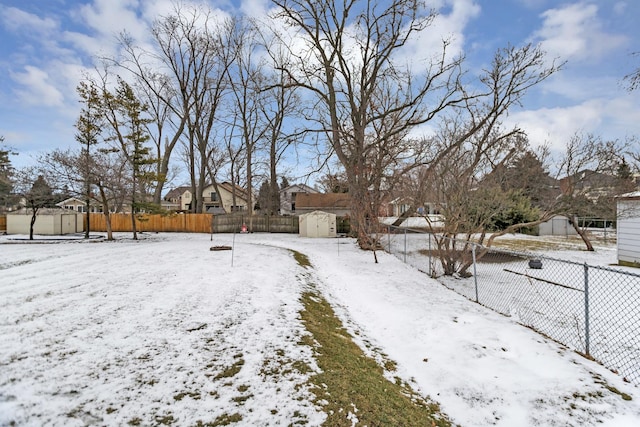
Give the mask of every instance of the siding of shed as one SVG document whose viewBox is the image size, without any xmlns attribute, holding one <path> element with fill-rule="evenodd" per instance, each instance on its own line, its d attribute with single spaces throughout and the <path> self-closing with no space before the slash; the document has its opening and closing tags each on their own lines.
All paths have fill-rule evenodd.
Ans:
<svg viewBox="0 0 640 427">
<path fill-rule="evenodd" d="M 628 201 L 620 200 L 617 205 L 618 214 L 617 229 L 617 241 L 618 261 L 627 263 L 640 264 L 640 201 Z"/>
</svg>

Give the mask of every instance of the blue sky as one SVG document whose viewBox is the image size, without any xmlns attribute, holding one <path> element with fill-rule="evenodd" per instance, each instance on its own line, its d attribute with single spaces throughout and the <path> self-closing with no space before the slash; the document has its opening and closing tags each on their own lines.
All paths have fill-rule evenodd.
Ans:
<svg viewBox="0 0 640 427">
<path fill-rule="evenodd" d="M 550 57 L 567 61 L 565 68 L 529 94 L 524 105 L 509 116 L 508 124 L 517 124 L 528 132 L 533 144 L 548 143 L 559 149 L 576 132 L 592 132 L 606 139 L 623 139 L 628 136 L 640 136 L 640 101 L 638 92 L 630 93 L 624 89 L 623 77 L 640 66 L 640 57 L 630 53 L 640 51 L 640 2 L 636 0 L 592 0 L 570 1 L 534 0 L 439 0 L 426 2 L 441 12 L 433 30 L 445 37 L 452 37 L 454 49 L 466 53 L 470 73 L 476 72 L 489 62 L 496 49 L 510 44 L 518 46 L 529 42 L 540 43 Z M 158 14 L 166 14 L 171 8 L 171 0 L 0 0 L 0 133 L 8 144 L 21 153 L 12 160 L 18 166 L 33 163 L 38 154 L 51 149 L 74 146 L 74 125 L 79 108 L 75 89 L 84 71 L 93 67 L 95 56 L 116 53 L 115 34 L 125 29 L 144 42 L 148 26 Z M 260 16 L 271 6 L 267 0 L 231 1 L 210 0 L 211 6 L 230 12 L 237 11 Z"/>
</svg>

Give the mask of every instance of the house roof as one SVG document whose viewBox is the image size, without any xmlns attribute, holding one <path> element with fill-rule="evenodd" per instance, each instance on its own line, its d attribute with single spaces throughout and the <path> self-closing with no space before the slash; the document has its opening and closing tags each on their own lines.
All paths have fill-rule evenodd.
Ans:
<svg viewBox="0 0 640 427">
<path fill-rule="evenodd" d="M 235 187 L 236 196 L 246 201 L 247 197 L 247 193 L 246 189 L 228 182 L 217 183 L 219 189 L 220 188 L 232 194 L 234 187 Z M 171 198 L 177 198 L 181 197 L 184 193 L 191 190 L 191 186 L 180 186 L 169 191 L 164 197 L 165 201 Z M 214 185 L 210 183 L 204 186 L 205 191 L 208 188 Z"/>
<path fill-rule="evenodd" d="M 321 194 L 317 193 L 311 194 L 306 194 L 302 193 L 297 195 L 296 200 L 296 209 L 301 208 L 343 208 L 347 209 L 350 208 L 350 198 L 349 194 L 343 193 L 337 193 Z"/>
<path fill-rule="evenodd" d="M 188 190 L 190 190 L 190 186 L 181 186 L 170 190 L 164 197 L 165 201 L 171 198 L 177 198 L 181 197 L 184 192 Z"/>
<path fill-rule="evenodd" d="M 298 188 L 308 193 L 312 193 L 314 194 L 319 192 L 316 189 L 305 184 L 293 184 L 281 189 L 280 192 L 288 192 L 292 190 L 293 189 Z"/>
</svg>

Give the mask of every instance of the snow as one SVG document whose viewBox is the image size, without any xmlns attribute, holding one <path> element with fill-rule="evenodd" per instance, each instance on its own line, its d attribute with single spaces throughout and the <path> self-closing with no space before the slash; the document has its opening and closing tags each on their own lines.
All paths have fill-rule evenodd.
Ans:
<svg viewBox="0 0 640 427">
<path fill-rule="evenodd" d="M 258 234 L 224 235 L 143 233 L 141 241 L 132 241 L 128 234 L 118 234 L 117 242 L 60 240 L 41 245 L 0 237 L 0 425 L 122 425 L 136 420 L 143 425 L 158 424 L 164 416 L 180 425 L 212 422 L 220 417 L 241 415 L 240 425 L 288 425 L 299 421 L 321 426 L 325 415 L 314 405 L 307 381 L 310 374 L 295 369 L 301 361 L 317 371 L 311 349 L 299 343 L 306 332 L 299 315 L 308 274 L 365 350 L 374 356 L 384 354 L 397 363 L 396 375 L 410 382 L 417 391 L 431 397 L 455 423 L 465 426 L 593 425 L 640 426 L 640 394 L 636 388 L 601 366 L 524 327 L 453 292 L 388 253 L 378 253 L 379 263 L 375 264 L 371 253 L 359 251 L 352 239 L 306 239 L 293 235 Z M 307 254 L 314 268 L 305 272 L 287 248 Z M 209 251 L 213 245 L 233 245 L 234 251 Z M 623 400 L 612 388 L 632 396 L 632 401 Z"/>
</svg>

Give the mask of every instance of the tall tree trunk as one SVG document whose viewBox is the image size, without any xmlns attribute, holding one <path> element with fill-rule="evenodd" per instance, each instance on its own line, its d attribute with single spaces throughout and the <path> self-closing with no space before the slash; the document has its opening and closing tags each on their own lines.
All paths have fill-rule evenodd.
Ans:
<svg viewBox="0 0 640 427">
<path fill-rule="evenodd" d="M 34 232 L 34 227 L 37 217 L 37 213 L 38 209 L 34 208 L 32 210 L 32 216 L 30 222 L 30 230 L 29 239 L 32 240 L 33 240 Z"/>
</svg>

